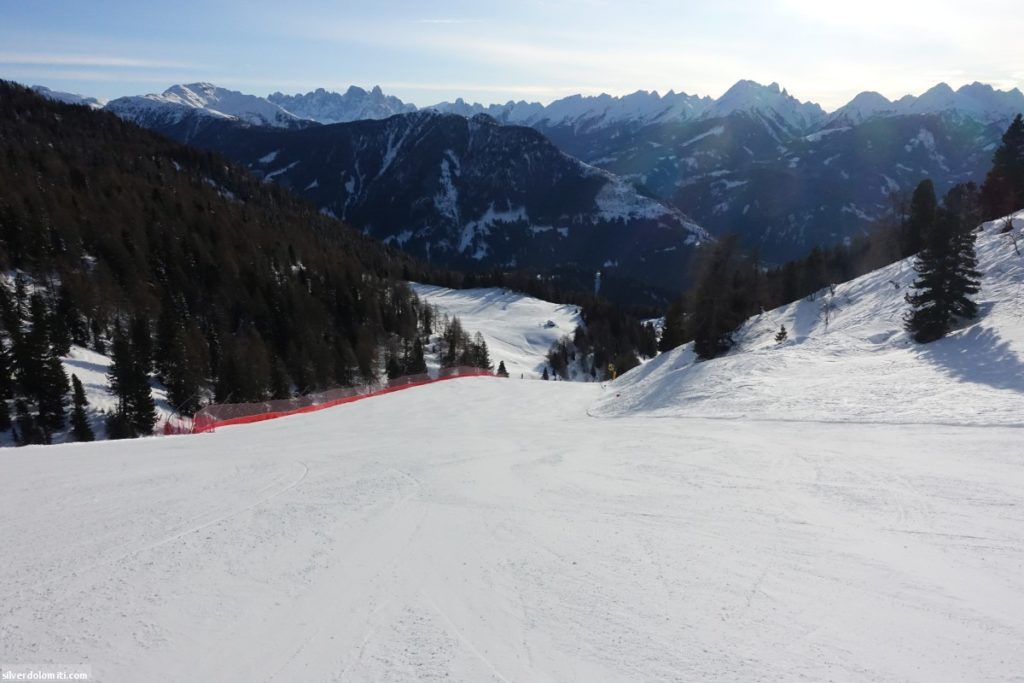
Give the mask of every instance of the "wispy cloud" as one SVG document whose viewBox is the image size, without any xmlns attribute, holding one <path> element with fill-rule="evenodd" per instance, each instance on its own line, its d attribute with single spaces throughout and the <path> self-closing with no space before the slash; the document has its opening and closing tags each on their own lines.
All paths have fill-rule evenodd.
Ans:
<svg viewBox="0 0 1024 683">
<path fill-rule="evenodd" d="M 170 69 L 181 68 L 196 68 L 196 65 L 176 61 L 145 59 L 118 56 L 25 52 L 0 52 L 0 64 L 48 66 L 97 67 L 142 68 Z"/>
</svg>

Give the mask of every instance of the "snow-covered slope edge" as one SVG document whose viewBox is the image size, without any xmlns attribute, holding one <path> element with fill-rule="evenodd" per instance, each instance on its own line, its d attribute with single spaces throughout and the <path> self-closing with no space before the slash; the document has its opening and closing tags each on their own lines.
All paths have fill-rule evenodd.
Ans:
<svg viewBox="0 0 1024 683">
<path fill-rule="evenodd" d="M 684 345 L 619 378 L 591 409 L 594 416 L 713 417 L 841 422 L 930 423 L 1024 426 L 1024 257 L 1015 250 L 1015 240 L 1024 250 L 1024 210 L 1013 216 L 1013 231 L 1004 234 L 1005 219 L 982 225 L 976 247 L 983 276 L 978 318 L 938 341 L 923 346 L 913 343 L 902 328 L 902 316 L 908 307 L 903 298 L 913 281 L 912 259 L 907 259 L 821 293 L 813 300 L 801 300 L 749 319 L 736 334 L 737 344 L 728 355 L 708 362 L 695 362 L 691 344 Z M 782 324 L 787 328 L 789 339 L 778 345 L 773 339 Z"/>
<path fill-rule="evenodd" d="M 564 336 L 572 336 L 581 319 L 578 306 L 556 304 L 515 292 L 498 288 L 485 288 L 457 290 L 431 285 L 410 283 L 417 295 L 444 315 L 459 318 L 464 328 L 471 333 L 480 332 L 486 341 L 495 369 L 502 360 L 511 377 L 539 378 L 547 364 L 547 353 L 553 344 Z"/>
</svg>

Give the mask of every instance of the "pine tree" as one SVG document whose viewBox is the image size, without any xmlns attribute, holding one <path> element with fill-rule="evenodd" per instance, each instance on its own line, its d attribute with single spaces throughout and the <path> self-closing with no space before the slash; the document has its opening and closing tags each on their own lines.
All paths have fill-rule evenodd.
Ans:
<svg viewBox="0 0 1024 683">
<path fill-rule="evenodd" d="M 173 330 L 161 332 L 158 323 L 158 366 L 161 378 L 168 391 L 168 399 L 176 411 L 183 415 L 193 415 L 200 405 L 207 386 L 207 375 L 209 363 L 206 341 L 200 329 L 193 322 L 185 326 L 178 324 Z M 287 396 L 275 396 L 275 398 L 283 398 Z"/>
<path fill-rule="evenodd" d="M 1019 113 L 1002 136 L 1002 143 L 993 155 L 993 165 L 986 178 L 981 190 L 982 215 L 984 219 L 989 220 L 997 218 L 1024 207 L 1024 117 Z"/>
<path fill-rule="evenodd" d="M 545 365 L 544 371 L 543 369 L 542 379 L 545 380 L 550 380 L 550 376 L 548 370 L 548 369 Z"/>
<path fill-rule="evenodd" d="M 970 319 L 977 315 L 977 306 L 969 297 L 979 291 L 979 274 L 974 247 L 975 237 L 974 229 L 979 217 L 978 194 L 973 182 L 956 186 L 949 191 L 934 223 L 926 233 L 924 246 L 913 266 L 918 276 L 913 285 L 914 292 L 905 296 L 912 309 L 905 317 L 905 328 L 918 343 L 927 343 L 941 338 L 950 330 L 956 319 Z"/>
<path fill-rule="evenodd" d="M 466 343 L 466 335 L 462 327 L 461 322 L 458 317 L 453 317 L 446 325 L 443 332 L 444 350 L 442 357 L 442 367 L 454 367 L 459 364 L 460 358 L 463 354 L 459 351 L 465 351 Z"/>
<path fill-rule="evenodd" d="M 108 432 L 113 428 L 116 433 L 127 430 L 134 436 L 151 435 L 156 422 L 155 403 L 152 396 L 146 359 L 138 357 L 136 346 L 131 338 L 117 325 L 115 329 L 111 345 L 112 361 L 108 375 L 111 391 L 118 399 L 118 406 L 113 418 L 108 421 Z M 137 338 L 138 332 L 136 327 L 132 336 Z"/>
<path fill-rule="evenodd" d="M 386 353 L 385 367 L 388 379 L 395 379 L 405 374 L 403 366 L 400 362 L 397 353 L 393 350 L 389 349 Z"/>
<path fill-rule="evenodd" d="M 18 418 L 27 426 L 31 417 L 31 426 L 23 431 L 23 438 L 35 438 L 35 434 L 42 434 L 41 442 L 49 443 L 52 434 L 64 427 L 69 383 L 58 354 L 52 343 L 50 329 L 51 315 L 41 292 L 34 292 L 28 299 L 27 329 L 16 336 L 14 349 L 16 392 L 23 400 L 25 413 Z M 40 441 L 31 440 L 25 443 L 35 443 Z"/>
<path fill-rule="evenodd" d="M 915 189 L 911 199 L 909 214 L 903 229 L 903 238 L 902 253 L 905 258 L 918 253 L 925 246 L 927 235 L 936 221 L 937 202 L 933 183 L 929 178 L 921 181 Z"/>
<path fill-rule="evenodd" d="M 153 343 L 148 319 L 142 316 L 137 316 L 131 319 L 130 329 L 131 342 L 135 361 L 140 367 L 141 371 L 148 375 L 153 369 Z"/>
<path fill-rule="evenodd" d="M 788 333 L 784 324 L 780 328 L 774 338 L 776 343 L 779 344 L 783 343 L 788 337 Z"/>
<path fill-rule="evenodd" d="M 499 362 L 496 374 L 499 377 L 509 378 L 509 374 L 506 368 L 503 360 Z"/>
<path fill-rule="evenodd" d="M 11 372 L 11 359 L 10 354 L 2 337 L 0 337 L 0 431 L 5 431 L 11 428 L 12 424 L 8 402 L 13 396 L 13 378 Z"/>
<path fill-rule="evenodd" d="M 409 365 L 409 374 L 426 374 L 427 368 L 424 355 L 424 351 L 422 343 L 418 335 L 413 342 L 411 359 Z"/>
<path fill-rule="evenodd" d="M 73 390 L 73 409 L 71 419 L 72 433 L 76 440 L 81 442 L 92 441 L 96 438 L 89 423 L 86 410 L 88 405 L 83 386 L 77 375 L 72 374 L 71 378 Z"/>
<path fill-rule="evenodd" d="M 18 445 L 38 444 L 47 443 L 46 438 L 35 417 L 31 412 L 27 402 L 23 399 L 15 399 L 15 411 L 16 417 L 15 438 Z"/>
<path fill-rule="evenodd" d="M 486 342 L 480 332 L 476 332 L 472 346 L 472 366 L 489 371 L 494 367 L 490 359 L 489 352 Z"/>
<path fill-rule="evenodd" d="M 735 265 L 737 241 L 734 235 L 723 238 L 707 252 L 694 294 L 690 322 L 693 332 L 695 353 L 702 359 L 711 359 L 728 350 L 733 344 L 732 334 L 745 318 L 746 314 L 738 284 Z"/>
</svg>

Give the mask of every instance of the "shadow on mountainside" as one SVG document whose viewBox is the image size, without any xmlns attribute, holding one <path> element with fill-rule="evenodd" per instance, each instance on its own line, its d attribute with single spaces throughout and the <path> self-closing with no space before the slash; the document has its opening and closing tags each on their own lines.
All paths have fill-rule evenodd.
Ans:
<svg viewBox="0 0 1024 683">
<path fill-rule="evenodd" d="M 1005 341 L 991 328 L 979 326 L 971 328 L 963 334 L 953 338 L 947 338 L 918 347 L 917 352 L 925 359 L 955 379 L 962 381 L 988 385 L 992 387 L 1024 393 L 1024 363 Z"/>
</svg>

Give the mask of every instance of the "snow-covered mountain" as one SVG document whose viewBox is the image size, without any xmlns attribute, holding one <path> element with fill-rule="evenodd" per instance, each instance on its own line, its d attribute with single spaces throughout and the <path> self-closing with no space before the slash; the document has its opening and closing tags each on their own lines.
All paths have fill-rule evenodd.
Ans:
<svg viewBox="0 0 1024 683">
<path fill-rule="evenodd" d="M 439 103 L 430 108 L 467 117 L 484 112 L 500 121 L 540 127 L 576 126 L 591 130 L 620 124 L 645 125 L 656 123 L 674 123 L 722 118 L 738 113 L 758 115 L 794 134 L 807 134 L 823 127 L 833 127 L 837 121 L 853 126 L 875 117 L 953 113 L 982 123 L 1005 122 L 1024 109 L 1024 95 L 1017 89 L 1002 91 L 978 82 L 963 86 L 955 91 L 943 82 L 919 96 L 907 95 L 893 102 L 876 92 L 868 91 L 860 93 L 844 106 L 829 114 L 815 103 L 801 101 L 774 82 L 766 86 L 750 80 L 740 80 L 718 98 L 702 97 L 671 91 L 661 96 L 655 91 L 641 91 L 618 97 L 603 94 L 598 96 L 572 95 L 544 105 L 522 101 L 487 105 L 460 100 Z"/>
<path fill-rule="evenodd" d="M 916 276 L 910 258 L 796 302 L 749 319 L 736 333 L 737 344 L 726 356 L 698 363 L 689 344 L 681 346 L 622 376 L 593 412 L 598 415 L 702 416 L 720 418 L 798 419 L 834 422 L 1024 425 L 1024 332 L 1020 293 L 1024 285 L 1024 261 L 1018 249 L 1024 238 L 1024 210 L 1008 222 L 1006 218 L 982 225 L 976 246 L 983 285 L 977 299 L 980 315 L 943 339 L 922 346 L 913 342 L 903 328 L 903 316 L 908 307 L 904 297 Z M 784 324 L 789 338 L 779 345 L 774 336 Z"/>
<path fill-rule="evenodd" d="M 670 90 L 662 96 L 656 91 L 639 90 L 628 95 L 568 96 L 544 105 L 538 102 L 512 101 L 501 104 L 468 103 L 461 98 L 427 107 L 436 111 L 469 117 L 484 113 L 502 122 L 539 127 L 577 126 L 589 130 L 621 124 L 642 125 L 715 119 L 738 113 L 754 114 L 795 133 L 806 133 L 841 122 L 856 125 L 874 117 L 953 113 L 985 123 L 1007 121 L 1024 108 L 1024 95 L 1016 88 L 1005 92 L 978 82 L 954 90 L 942 82 L 919 96 L 907 95 L 894 102 L 875 92 L 865 91 L 829 115 L 816 103 L 799 101 L 776 83 L 765 85 L 749 80 L 740 80 L 718 98 L 696 96 Z M 277 91 L 265 98 L 224 89 L 206 82 L 172 86 L 162 94 L 120 98 L 107 105 L 115 112 L 129 117 L 161 105 L 177 105 L 215 116 L 234 117 L 256 125 L 288 125 L 297 118 L 325 124 L 382 118 L 418 110 L 415 105 L 383 92 L 378 85 L 368 91 L 353 85 L 344 94 L 319 88 L 304 94 L 287 95 Z M 88 103 L 97 103 L 95 99 L 65 93 L 53 93 L 65 98 L 79 98 Z"/>
<path fill-rule="evenodd" d="M 831 125 L 844 125 L 849 126 L 858 125 L 871 118 L 895 114 L 896 105 L 879 93 L 872 91 L 866 91 L 858 94 L 848 103 L 828 116 Z"/>
<path fill-rule="evenodd" d="M 1005 123 L 1024 110 L 1024 95 L 1017 87 L 1007 91 L 997 90 L 989 85 L 975 82 L 955 90 L 945 83 L 940 83 L 919 96 L 907 95 L 894 102 L 875 92 L 862 92 L 849 103 L 829 115 L 830 123 L 838 122 L 848 125 L 857 125 L 873 118 L 921 115 L 952 115 L 984 123 Z"/>
<path fill-rule="evenodd" d="M 500 121 L 540 127 L 572 126 L 590 131 L 622 124 L 637 126 L 657 123 L 715 119 L 741 112 L 762 116 L 773 124 L 795 132 L 812 129 L 827 117 L 819 105 L 798 101 L 776 83 L 765 86 L 749 80 L 740 80 L 718 99 L 668 91 L 664 96 L 655 91 L 639 91 L 619 97 L 604 94 L 597 96 L 574 95 L 557 100 L 545 106 L 538 103 L 512 102 L 501 105 L 468 104 L 461 99 L 434 105 L 432 109 L 466 116 L 484 112 Z"/>
<path fill-rule="evenodd" d="M 402 113 L 408 113 L 416 110 L 415 105 L 404 103 L 396 97 L 384 94 L 379 86 L 374 86 L 370 92 L 356 86 L 351 86 L 344 94 L 328 91 L 322 88 L 302 94 L 288 95 L 278 92 L 269 95 L 267 100 L 299 117 L 325 124 L 339 123 L 370 119 L 381 119 Z"/>
<path fill-rule="evenodd" d="M 235 120 L 252 125 L 286 128 L 301 124 L 301 118 L 264 98 L 222 88 L 208 82 L 172 86 L 160 94 L 152 94 L 119 98 L 108 103 L 105 108 L 121 117 L 147 127 L 154 127 L 154 122 L 163 124 L 182 121 L 194 116 Z"/>
<path fill-rule="evenodd" d="M 469 116 L 483 113 L 503 122 L 534 126 L 543 125 L 549 126 L 566 125 L 589 128 L 600 128 L 622 122 L 649 123 L 661 120 L 690 119 L 700 115 L 713 100 L 671 91 L 662 96 L 655 92 L 641 90 L 621 97 L 604 94 L 596 96 L 574 95 L 556 100 L 548 105 L 521 101 L 485 106 L 478 103 L 468 104 L 460 98 L 453 102 L 440 103 L 430 108 L 443 112 Z"/>
<path fill-rule="evenodd" d="M 47 98 L 68 104 L 88 106 L 93 109 L 98 109 L 104 106 L 103 102 L 93 97 L 84 96 L 79 94 L 53 90 L 44 86 L 38 85 L 34 85 L 31 89 Z"/>
<path fill-rule="evenodd" d="M 599 268 L 618 270 L 613 274 L 675 289 L 682 285 L 691 248 L 709 235 L 679 210 L 644 195 L 623 179 L 564 154 L 535 129 L 502 124 L 483 114 L 471 118 L 425 110 L 386 118 L 287 131 L 239 126 L 232 121 L 212 122 L 190 133 L 189 143 L 212 149 L 252 168 L 266 179 L 292 189 L 325 211 L 374 237 L 438 264 L 475 269 L 497 266 L 535 268 L 571 267 L 592 273 Z M 157 129 L 174 136 L 182 132 L 173 128 Z"/>
<path fill-rule="evenodd" d="M 982 180 L 991 163 L 992 154 L 1013 115 L 1024 109 L 1024 100 L 1018 90 L 1002 92 L 978 83 L 955 90 L 940 84 L 919 97 L 905 97 L 893 103 L 878 93 L 862 93 L 833 115 L 826 115 L 815 105 L 803 104 L 776 86 L 742 82 L 693 117 L 660 118 L 652 122 L 624 121 L 607 125 L 552 124 L 548 121 L 531 123 L 566 152 L 642 186 L 654 196 L 681 209 L 713 233 L 735 232 L 770 261 L 782 261 L 800 256 L 816 245 L 830 246 L 862 233 L 923 179 L 931 177 L 940 193 L 957 182 Z"/>
<path fill-rule="evenodd" d="M 701 112 L 701 118 L 710 119 L 724 118 L 734 114 L 744 114 L 763 117 L 766 122 L 779 128 L 782 132 L 797 133 L 815 128 L 827 117 L 819 105 L 799 101 L 776 83 L 765 86 L 749 80 L 741 80 L 731 88 L 720 98 Z"/>
</svg>

